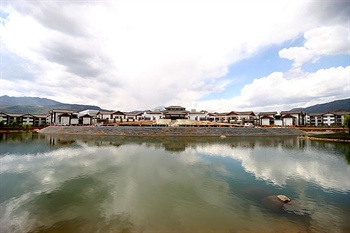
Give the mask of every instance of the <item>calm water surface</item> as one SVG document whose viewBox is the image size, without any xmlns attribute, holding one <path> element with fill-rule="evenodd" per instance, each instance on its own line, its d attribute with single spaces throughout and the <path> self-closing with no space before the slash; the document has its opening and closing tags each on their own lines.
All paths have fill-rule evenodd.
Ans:
<svg viewBox="0 0 350 233">
<path fill-rule="evenodd" d="M 56 136 L 32 134 L 1 134 L 0 139 L 0 224 L 1 232 L 194 232 L 350 232 L 350 144 L 301 140 L 296 137 L 234 138 L 219 139 L 197 138 L 133 138 L 111 137 Z M 277 194 L 285 194 L 293 200 L 288 204 L 284 204 L 276 199 Z"/>
</svg>

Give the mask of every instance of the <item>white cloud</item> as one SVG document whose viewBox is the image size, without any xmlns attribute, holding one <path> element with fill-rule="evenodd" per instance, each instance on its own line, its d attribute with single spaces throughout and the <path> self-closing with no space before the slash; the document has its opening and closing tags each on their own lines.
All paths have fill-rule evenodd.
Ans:
<svg viewBox="0 0 350 233">
<path fill-rule="evenodd" d="M 293 67 L 297 68 L 302 66 L 305 63 L 311 60 L 317 60 L 319 56 L 324 55 L 350 54 L 350 27 L 338 25 L 322 27 L 312 29 L 304 33 L 305 42 L 303 47 L 298 47 L 284 48 L 279 52 L 279 56 L 290 60 L 294 60 Z"/>
<path fill-rule="evenodd" d="M 247 172 L 251 173 L 257 178 L 281 186 L 285 186 L 289 179 L 298 179 L 313 183 L 327 190 L 335 190 L 343 192 L 348 192 L 350 189 L 350 181 L 344 177 L 344 173 L 350 173 L 350 168 L 342 160 L 343 158 L 336 156 L 331 156 L 321 149 L 317 152 L 305 147 L 303 151 L 294 149 L 293 153 L 292 153 L 284 148 L 278 151 L 278 153 L 272 153 L 266 145 L 260 145 L 256 143 L 253 149 L 242 146 L 238 146 L 233 151 L 231 147 L 224 145 L 213 145 L 202 148 L 196 148 L 200 153 L 207 154 L 212 156 L 229 157 L 242 162 L 242 166 Z M 279 145 L 279 147 L 288 146 L 291 142 L 295 147 L 295 142 L 289 141 L 284 141 L 284 145 Z M 333 168 L 340 165 L 345 169 L 338 169 L 336 172 Z M 269 157 L 265 155 L 269 153 Z M 283 163 L 283 167 L 279 165 Z"/>
<path fill-rule="evenodd" d="M 305 102 L 315 104 L 320 102 L 311 102 L 314 101 L 326 102 L 335 99 L 349 98 L 350 94 L 350 66 L 345 67 L 335 67 L 327 69 L 321 69 L 314 73 L 309 73 L 293 70 L 289 73 L 276 72 L 264 77 L 256 79 L 251 83 L 246 85 L 242 88 L 240 96 L 228 99 L 205 101 L 199 102 L 197 106 L 201 109 L 207 109 L 211 106 L 215 106 L 222 111 L 229 111 L 238 109 L 247 110 L 265 111 L 272 110 L 288 110 L 293 107 L 304 107 Z"/>
<path fill-rule="evenodd" d="M 306 40 L 305 45 L 304 43 L 305 48 L 310 49 L 314 53 L 318 55 L 329 55 L 346 54 L 350 54 L 350 29 L 349 25 L 346 26 L 337 25 L 333 26 L 323 27 L 313 29 L 305 32 L 304 36 Z"/>
<path fill-rule="evenodd" d="M 314 54 L 308 49 L 304 47 L 292 47 L 287 49 L 285 48 L 280 51 L 279 50 L 279 55 L 281 58 L 285 58 L 290 60 L 294 60 L 294 62 L 293 66 L 295 67 L 299 67 L 303 64 L 313 59 L 314 58 Z"/>
<path fill-rule="evenodd" d="M 101 228 L 105 224 L 109 224 L 109 217 L 123 213 L 131 218 L 134 225 L 144 227 L 144 218 L 157 220 L 153 224 L 159 227 L 159 220 L 166 211 L 173 210 L 166 216 L 177 225 L 193 228 L 193 222 L 185 218 L 179 220 L 178 216 L 185 216 L 189 211 L 187 205 L 178 205 L 179 202 L 189 202 L 194 206 L 200 206 L 204 213 L 213 213 L 212 208 L 220 206 L 227 207 L 227 201 L 229 197 L 229 185 L 221 180 L 208 178 L 207 173 L 221 173 L 222 166 L 205 162 L 195 150 L 177 153 L 176 155 L 166 154 L 160 144 L 151 144 L 143 147 L 135 144 L 122 145 L 118 147 L 108 146 L 90 146 L 80 141 L 76 142 L 81 146 L 73 148 L 62 148 L 52 151 L 42 153 L 21 155 L 9 154 L 0 158 L 0 174 L 9 175 L 15 182 L 20 180 L 21 184 L 16 190 L 16 195 L 11 198 L 5 198 L 13 194 L 9 189 L 0 205 L 1 211 L 0 217 L 1 229 L 6 232 L 24 229 L 34 231 L 44 223 L 46 227 L 65 221 L 75 220 L 77 218 L 91 220 L 93 215 L 94 224 Z M 49 195 L 64 195 L 73 188 L 73 195 L 81 197 L 83 201 L 60 208 L 55 202 L 42 202 Z M 187 195 L 174 195 L 174 190 L 181 190 Z M 48 214 L 47 209 L 55 205 L 55 211 Z M 157 194 L 162 194 L 163 198 L 159 198 Z M 225 209 L 226 214 L 231 212 Z M 74 188 L 78 182 L 79 186 Z M 110 145 L 110 141 L 105 143 Z"/>
<path fill-rule="evenodd" d="M 308 31 L 305 35 L 310 42 L 305 48 L 290 55 L 292 51 L 286 50 L 284 55 L 290 59 L 297 59 L 301 50 L 305 54 L 299 59 L 301 63 L 309 59 L 307 50 L 321 49 L 323 45 L 313 39 L 322 31 L 311 31 L 319 21 L 310 19 L 314 17 L 307 12 L 312 3 L 293 1 L 186 1 L 97 1 L 75 2 L 62 4 L 58 1 L 47 1 L 40 4 L 33 2 L 7 2 L 3 9 L 10 14 L 1 28 L 1 42 L 4 47 L 30 65 L 18 71 L 17 76 L 30 73 L 36 78 L 29 80 L 27 88 L 21 88 L 13 78 L 13 73 L 7 72 L 2 74 L 2 93 L 16 96 L 44 94 L 40 97 L 47 97 L 63 102 L 95 104 L 105 108 L 126 110 L 146 109 L 161 105 L 178 104 L 188 107 L 194 106 L 203 95 L 224 90 L 230 81 L 221 79 L 228 74 L 230 64 L 254 55 L 267 46 L 284 42 L 295 38 L 301 33 Z M 337 34 L 342 29 L 335 29 L 330 35 Z"/>
</svg>

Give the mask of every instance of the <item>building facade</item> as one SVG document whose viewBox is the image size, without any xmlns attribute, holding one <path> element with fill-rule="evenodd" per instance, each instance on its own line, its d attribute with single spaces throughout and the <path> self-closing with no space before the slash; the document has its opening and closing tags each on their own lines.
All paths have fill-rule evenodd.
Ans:
<svg viewBox="0 0 350 233">
<path fill-rule="evenodd" d="M 30 113 L 24 114 L 16 114 L 8 113 L 8 114 L 0 112 L 0 123 L 1 121 L 4 126 L 9 126 L 15 124 L 27 125 L 36 126 L 45 126 L 47 123 L 47 115 L 33 114 L 28 114 Z"/>
<path fill-rule="evenodd" d="M 49 111 L 48 115 L 40 114 L 12 114 L 0 112 L 0 122 L 4 125 L 12 125 L 15 123 L 22 124 L 26 124 L 34 126 L 40 126 L 48 124 L 55 125 L 92 125 L 96 124 L 107 125 L 112 125 L 116 123 L 147 120 L 148 121 L 167 122 L 162 125 L 166 125 L 175 120 L 183 119 L 184 120 L 218 122 L 232 124 L 238 126 L 251 125 L 267 127 L 277 126 L 278 127 L 304 126 L 308 125 L 313 126 L 344 126 L 345 115 L 350 115 L 350 111 L 341 111 L 312 114 L 308 114 L 303 111 L 283 111 L 279 113 L 275 111 L 273 112 L 261 112 L 256 114 L 252 111 L 241 112 L 237 111 L 233 111 L 221 113 L 215 112 L 209 112 L 205 110 L 197 111 L 194 109 L 187 111 L 183 106 L 169 106 L 162 110 L 158 109 L 153 111 L 149 110 L 143 111 L 126 112 L 118 111 L 91 111 L 87 110 L 77 113 L 70 110 L 54 109 Z"/>
</svg>

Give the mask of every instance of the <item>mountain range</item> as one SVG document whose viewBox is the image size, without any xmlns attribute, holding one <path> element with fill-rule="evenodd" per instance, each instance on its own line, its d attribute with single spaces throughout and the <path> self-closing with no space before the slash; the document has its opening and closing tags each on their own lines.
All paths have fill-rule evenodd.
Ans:
<svg viewBox="0 0 350 233">
<path fill-rule="evenodd" d="M 337 100 L 331 102 L 320 104 L 315 105 L 304 108 L 295 108 L 291 110 L 300 110 L 304 111 L 308 113 L 322 113 L 338 111 L 350 111 L 350 98 L 347 99 Z"/>
<path fill-rule="evenodd" d="M 99 107 L 92 105 L 69 104 L 60 102 L 45 98 L 33 97 L 12 97 L 5 95 L 0 97 L 0 111 L 7 113 L 19 113 L 23 114 L 27 113 L 36 114 L 44 114 L 48 113 L 51 109 L 64 109 L 73 111 L 78 112 L 88 109 L 95 110 L 104 110 Z"/>
<path fill-rule="evenodd" d="M 88 109 L 95 110 L 104 110 L 97 106 L 91 105 L 69 104 L 60 102 L 45 98 L 35 97 L 12 97 L 5 95 L 0 97 L 0 112 L 11 113 L 19 113 L 23 114 L 27 113 L 38 114 L 46 114 L 49 110 L 54 109 L 64 109 L 73 111 L 78 112 Z M 304 111 L 308 113 L 321 113 L 339 111 L 350 111 L 350 98 L 347 99 L 337 100 L 328 103 L 320 104 L 315 105 L 304 108 L 295 108 L 291 110 L 300 110 Z M 157 109 L 161 109 L 164 107 L 157 107 Z"/>
</svg>

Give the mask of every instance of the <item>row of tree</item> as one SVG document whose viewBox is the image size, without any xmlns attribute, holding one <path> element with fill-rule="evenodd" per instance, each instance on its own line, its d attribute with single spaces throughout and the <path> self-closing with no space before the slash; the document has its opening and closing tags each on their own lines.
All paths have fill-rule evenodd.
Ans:
<svg viewBox="0 0 350 233">
<path fill-rule="evenodd" d="M 32 126 L 28 124 L 21 124 L 23 123 L 16 121 L 11 122 L 13 123 L 8 124 L 7 125 L 5 121 L 0 121 L 0 129 L 9 129 L 22 130 L 26 130 L 26 131 L 30 130 Z"/>
<path fill-rule="evenodd" d="M 350 115 L 346 115 L 344 119 L 344 126 L 347 127 L 348 127 L 348 132 L 350 135 Z"/>
</svg>

